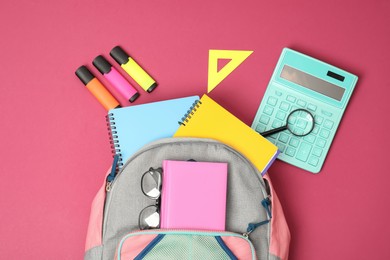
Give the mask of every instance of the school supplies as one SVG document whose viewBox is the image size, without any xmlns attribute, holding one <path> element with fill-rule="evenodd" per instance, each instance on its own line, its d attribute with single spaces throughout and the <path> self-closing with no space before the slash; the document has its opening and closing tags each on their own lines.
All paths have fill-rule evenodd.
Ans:
<svg viewBox="0 0 390 260">
<path fill-rule="evenodd" d="M 84 260 L 141 259 L 243 259 L 247 260 L 288 259 L 290 235 L 282 207 L 267 174 L 262 177 L 260 173 L 247 158 L 233 148 L 215 140 L 198 138 L 166 138 L 146 145 L 136 152 L 116 176 L 110 191 L 104 189 L 105 183 L 99 191 L 92 204 L 86 242 Z M 201 162 L 223 162 L 228 164 L 225 231 L 187 229 L 183 230 L 161 229 L 139 230 L 139 214 L 144 208 L 154 204 L 153 200 L 144 195 L 141 190 L 140 183 L 143 175 L 151 167 L 155 169 L 163 166 L 163 160 L 185 161 L 191 159 Z M 165 196 L 162 192 L 161 199 Z"/>
<path fill-rule="evenodd" d="M 157 82 L 131 57 L 119 46 L 117 46 L 112 49 L 110 53 L 111 57 L 115 59 L 120 66 L 139 84 L 143 89 L 149 93 L 153 91 L 157 86 Z"/>
<path fill-rule="evenodd" d="M 288 114 L 292 111 L 298 109 L 306 109 L 314 115 L 314 127 L 310 134 L 303 137 L 297 137 L 286 131 L 272 135 L 266 138 L 276 144 L 281 152 L 278 159 L 317 174 L 321 169 L 343 114 L 357 81 L 357 76 L 328 64 L 292 50 L 285 47 L 282 53 L 269 83 L 265 94 L 253 121 L 252 128 L 261 133 L 270 129 L 280 127 L 285 121 Z M 308 124 L 302 123 L 300 128 L 305 129 Z"/>
<path fill-rule="evenodd" d="M 172 137 L 178 127 L 177 121 L 181 118 L 183 112 L 188 110 L 195 101 L 200 98 L 197 96 L 188 97 L 168 100 L 115 109 L 109 111 L 107 117 L 107 122 L 111 136 L 111 140 L 113 153 L 120 155 L 119 169 L 123 164 L 132 154 L 144 145 L 150 142 L 161 138 Z"/>
<path fill-rule="evenodd" d="M 102 84 L 85 66 L 82 66 L 77 69 L 75 73 L 76 75 L 83 83 L 87 88 L 95 97 L 106 110 L 108 110 L 121 107 L 119 103 L 111 94 Z"/>
<path fill-rule="evenodd" d="M 163 160 L 163 168 L 161 212 L 161 228 L 178 229 L 213 230 L 225 230 L 226 206 L 227 172 L 227 163 L 207 162 L 181 161 Z"/>
<path fill-rule="evenodd" d="M 222 81 L 234 70 L 248 57 L 253 53 L 253 51 L 233 50 L 209 50 L 208 71 L 208 89 L 207 93 L 211 92 L 218 84 Z M 218 71 L 218 59 L 225 59 L 230 61 L 223 67 Z"/>
<path fill-rule="evenodd" d="M 93 64 L 99 71 L 110 83 L 113 87 L 118 90 L 120 94 L 124 96 L 130 102 L 134 102 L 139 96 L 140 95 L 134 87 L 115 69 L 103 56 L 99 55 L 93 60 Z"/>
<path fill-rule="evenodd" d="M 192 111 L 186 114 L 182 120 L 181 125 L 173 137 L 196 137 L 211 138 L 225 143 L 236 149 L 249 159 L 258 169 L 264 175 L 279 153 L 277 147 L 237 118 L 209 97 L 204 94 L 200 101 L 194 104 Z"/>
</svg>

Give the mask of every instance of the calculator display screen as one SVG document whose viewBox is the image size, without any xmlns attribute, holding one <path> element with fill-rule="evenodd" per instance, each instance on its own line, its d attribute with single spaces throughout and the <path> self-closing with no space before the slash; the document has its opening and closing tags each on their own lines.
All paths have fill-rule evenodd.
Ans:
<svg viewBox="0 0 390 260">
<path fill-rule="evenodd" d="M 322 94 L 339 101 L 342 99 L 345 89 L 321 79 L 294 68 L 284 64 L 280 77 L 290 81 L 301 86 L 312 90 Z"/>
</svg>

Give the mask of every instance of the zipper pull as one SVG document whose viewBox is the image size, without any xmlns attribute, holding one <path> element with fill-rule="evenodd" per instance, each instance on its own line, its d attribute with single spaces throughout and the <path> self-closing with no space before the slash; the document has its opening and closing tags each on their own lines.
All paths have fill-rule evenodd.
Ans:
<svg viewBox="0 0 390 260">
<path fill-rule="evenodd" d="M 249 234 L 253 232 L 254 229 L 250 229 L 249 226 L 250 225 L 249 223 L 247 230 L 247 232 L 245 232 L 242 234 L 244 237 L 249 239 Z"/>
<path fill-rule="evenodd" d="M 243 233 L 243 236 L 247 238 L 248 238 L 250 233 L 251 233 L 258 227 L 266 224 L 270 222 L 270 220 L 266 220 L 262 221 L 258 223 L 249 223 L 247 228 L 247 232 Z"/>
<path fill-rule="evenodd" d="M 266 209 L 267 213 L 269 219 L 256 223 L 249 223 L 247 229 L 248 230 L 244 233 L 243 234 L 244 237 L 248 238 L 250 233 L 251 233 L 258 227 L 266 224 L 269 223 L 272 217 L 271 210 L 270 211 L 271 201 L 269 197 L 268 197 L 264 199 L 263 199 L 261 203 L 264 208 Z"/>
<path fill-rule="evenodd" d="M 266 210 L 269 218 L 272 218 L 271 207 L 271 203 L 270 196 L 269 196 L 263 200 L 262 201 L 261 203 L 262 205 Z"/>
<path fill-rule="evenodd" d="M 106 181 L 106 190 L 108 193 L 111 189 L 112 183 L 114 180 L 116 176 L 117 172 L 117 166 L 119 159 L 119 155 L 115 153 L 114 158 L 111 171 L 109 175 L 107 176 Z"/>
</svg>

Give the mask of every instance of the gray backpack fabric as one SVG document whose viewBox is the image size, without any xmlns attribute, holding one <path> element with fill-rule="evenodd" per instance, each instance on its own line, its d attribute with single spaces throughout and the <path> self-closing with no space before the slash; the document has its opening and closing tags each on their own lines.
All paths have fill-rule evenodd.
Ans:
<svg viewBox="0 0 390 260">
<path fill-rule="evenodd" d="M 87 240 L 99 241 L 94 244 L 87 241 L 85 260 L 113 260 L 117 249 L 123 237 L 130 233 L 138 230 L 138 220 L 140 211 L 153 203 L 142 193 L 140 185 L 142 174 L 150 168 L 162 167 L 163 160 L 187 160 L 192 159 L 197 161 L 212 162 L 228 162 L 228 178 L 226 220 L 226 230 L 239 234 L 247 233 L 249 223 L 262 223 L 249 234 L 249 239 L 253 245 L 258 259 L 286 259 L 287 252 L 279 254 L 274 250 L 270 252 L 275 247 L 271 245 L 271 224 L 270 220 L 271 212 L 261 203 L 272 196 L 268 182 L 264 180 L 259 171 L 242 155 L 227 145 L 210 139 L 190 138 L 167 138 L 148 144 L 132 156 L 123 166 L 112 184 L 110 191 L 105 193 L 105 201 L 102 219 L 97 225 L 102 225 L 101 238 L 96 238 L 96 223 L 90 223 Z M 92 216 L 99 206 L 95 203 L 92 207 L 91 220 L 95 222 L 98 217 Z M 283 218 L 281 223 L 285 223 L 284 216 L 277 216 Z"/>
</svg>

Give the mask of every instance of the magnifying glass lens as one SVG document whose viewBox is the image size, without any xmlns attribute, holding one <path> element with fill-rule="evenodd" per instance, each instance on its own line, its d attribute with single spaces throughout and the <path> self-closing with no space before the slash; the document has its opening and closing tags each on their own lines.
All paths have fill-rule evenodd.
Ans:
<svg viewBox="0 0 390 260">
<path fill-rule="evenodd" d="M 297 109 L 297 110 L 292 111 L 288 117 L 287 122 L 287 127 L 289 131 L 293 134 L 297 136 L 304 136 L 308 134 L 313 130 L 314 126 L 314 119 L 311 113 L 305 110 L 301 109 Z"/>
</svg>

